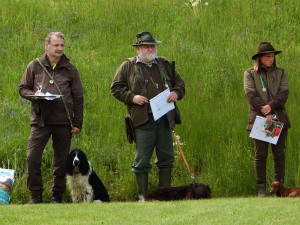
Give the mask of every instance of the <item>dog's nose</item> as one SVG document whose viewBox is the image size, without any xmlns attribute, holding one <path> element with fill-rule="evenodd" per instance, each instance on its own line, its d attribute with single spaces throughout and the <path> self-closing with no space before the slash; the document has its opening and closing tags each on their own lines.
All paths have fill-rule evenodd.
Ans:
<svg viewBox="0 0 300 225">
<path fill-rule="evenodd" d="M 80 161 L 75 159 L 73 162 L 74 166 L 78 166 L 80 163 Z"/>
</svg>

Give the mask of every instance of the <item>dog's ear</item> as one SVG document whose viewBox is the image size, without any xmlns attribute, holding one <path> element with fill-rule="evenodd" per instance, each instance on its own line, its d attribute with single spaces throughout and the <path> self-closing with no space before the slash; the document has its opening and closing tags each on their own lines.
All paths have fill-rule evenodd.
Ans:
<svg viewBox="0 0 300 225">
<path fill-rule="evenodd" d="M 87 175 L 88 174 L 90 169 L 90 165 L 88 161 L 84 161 L 84 162 L 80 164 L 80 170 L 82 174 L 83 175 Z"/>
<path fill-rule="evenodd" d="M 278 187 L 278 191 L 281 197 L 283 195 L 286 189 L 282 183 L 279 183 Z"/>
<path fill-rule="evenodd" d="M 193 193 L 193 197 L 194 199 L 211 198 L 211 190 L 209 186 L 210 185 L 206 185 L 204 184 L 200 183 L 193 186 L 195 187 L 192 189 Z"/>
<path fill-rule="evenodd" d="M 211 190 L 209 185 L 204 185 L 203 184 L 202 189 L 203 198 L 211 198 Z"/>
<path fill-rule="evenodd" d="M 208 185 L 206 185 L 206 192 L 207 198 L 211 198 L 212 197 L 211 190 L 210 186 Z"/>
<path fill-rule="evenodd" d="M 90 169 L 90 164 L 85 153 L 82 150 L 79 155 L 80 161 L 80 170 L 83 175 L 87 175 L 89 173 Z"/>
</svg>

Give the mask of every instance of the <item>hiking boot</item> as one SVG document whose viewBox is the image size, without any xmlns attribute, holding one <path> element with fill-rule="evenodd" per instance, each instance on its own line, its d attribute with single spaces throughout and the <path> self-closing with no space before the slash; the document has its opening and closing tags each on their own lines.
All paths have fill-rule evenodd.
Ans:
<svg viewBox="0 0 300 225">
<path fill-rule="evenodd" d="M 51 198 L 51 203 L 55 203 L 54 204 L 58 203 L 62 203 L 62 201 L 63 193 L 61 192 L 53 192 Z"/>
<path fill-rule="evenodd" d="M 257 185 L 258 189 L 258 195 L 256 196 L 261 197 L 266 197 L 266 185 L 264 184 L 259 184 Z"/>
<path fill-rule="evenodd" d="M 27 203 L 30 204 L 38 204 L 42 203 L 42 192 L 38 191 L 31 191 L 31 198 L 29 202 Z"/>
</svg>

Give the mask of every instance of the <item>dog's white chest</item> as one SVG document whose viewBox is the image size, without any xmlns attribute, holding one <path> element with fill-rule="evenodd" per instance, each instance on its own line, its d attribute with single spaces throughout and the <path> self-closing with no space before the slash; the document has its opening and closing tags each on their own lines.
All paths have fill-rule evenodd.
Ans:
<svg viewBox="0 0 300 225">
<path fill-rule="evenodd" d="M 70 189 L 70 191 L 71 197 L 73 202 L 92 202 L 93 200 L 93 190 L 91 186 L 88 181 L 89 177 L 87 174 L 87 176 L 83 176 L 80 174 L 76 174 L 72 176 L 67 176 L 67 183 Z"/>
</svg>

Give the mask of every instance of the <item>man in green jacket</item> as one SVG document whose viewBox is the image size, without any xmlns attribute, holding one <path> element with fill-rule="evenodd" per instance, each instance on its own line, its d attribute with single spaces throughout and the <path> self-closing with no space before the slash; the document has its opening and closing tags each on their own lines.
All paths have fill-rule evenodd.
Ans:
<svg viewBox="0 0 300 225">
<path fill-rule="evenodd" d="M 172 130 L 175 126 L 175 110 L 171 110 L 159 119 L 154 120 L 153 113 L 149 104 L 149 100 L 168 88 L 171 92 L 167 98 L 167 102 L 175 102 L 183 98 L 185 94 L 185 86 L 184 82 L 180 76 L 172 67 L 170 63 L 165 59 L 157 56 L 157 46 L 161 43 L 155 40 L 150 32 L 142 32 L 136 35 L 136 43 L 131 45 L 137 48 L 138 56 L 125 60 L 118 69 L 111 85 L 111 92 L 114 97 L 127 105 L 127 109 L 132 118 L 135 136 L 136 148 L 135 161 L 132 167 L 132 171 L 136 174 L 137 187 L 139 200 L 143 201 L 147 198 L 148 180 L 148 174 L 152 167 L 150 162 L 154 149 L 156 150 L 156 163 L 159 173 L 159 187 L 170 187 L 171 181 L 171 170 L 174 160 L 174 155 L 172 135 Z"/>
</svg>

